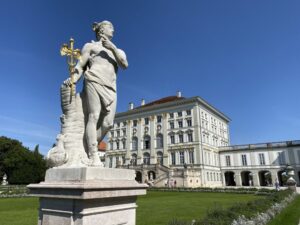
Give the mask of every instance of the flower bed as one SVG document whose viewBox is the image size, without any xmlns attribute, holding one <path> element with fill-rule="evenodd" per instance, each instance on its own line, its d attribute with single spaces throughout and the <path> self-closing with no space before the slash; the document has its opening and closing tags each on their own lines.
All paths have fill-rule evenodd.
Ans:
<svg viewBox="0 0 300 225">
<path fill-rule="evenodd" d="M 26 186 L 19 186 L 16 185 L 12 186 L 4 186 L 0 187 L 0 198 L 18 197 L 24 197 L 28 196 L 28 190 Z"/>
</svg>

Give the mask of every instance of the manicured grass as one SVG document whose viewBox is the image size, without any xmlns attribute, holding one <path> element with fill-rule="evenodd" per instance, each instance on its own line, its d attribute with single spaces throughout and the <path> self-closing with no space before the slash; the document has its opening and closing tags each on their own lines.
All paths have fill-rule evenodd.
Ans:
<svg viewBox="0 0 300 225">
<path fill-rule="evenodd" d="M 174 218 L 187 221 L 191 221 L 195 219 L 203 218 L 209 208 L 215 204 L 220 205 L 225 208 L 233 205 L 238 202 L 245 202 L 256 199 L 260 198 L 264 198 L 264 196 L 257 196 L 249 194 L 216 193 L 194 192 L 160 192 L 148 191 L 147 195 L 139 197 L 137 202 L 138 206 L 137 211 L 137 225 L 167 225 L 170 220 Z"/>
<path fill-rule="evenodd" d="M 264 198 L 264 196 L 257 196 L 249 194 L 214 193 L 194 192 L 170 192 L 148 191 L 147 196 L 140 196 L 137 202 L 138 206 L 137 211 L 137 225 L 167 225 L 169 221 L 173 218 L 190 221 L 193 219 L 197 219 L 203 217 L 206 213 L 208 208 L 213 206 L 215 204 L 221 205 L 224 207 L 228 207 L 238 202 L 245 202 L 259 198 Z M 0 201 L 0 225 L 30 225 L 37 224 L 38 210 L 38 198 L 2 198 Z"/>
<path fill-rule="evenodd" d="M 298 225 L 300 221 L 300 196 L 297 196 L 295 200 L 288 206 L 267 225 Z"/>
<path fill-rule="evenodd" d="M 0 224 L 3 225 L 32 225 L 37 224 L 38 212 L 38 198 L 1 198 L 0 201 Z"/>
</svg>

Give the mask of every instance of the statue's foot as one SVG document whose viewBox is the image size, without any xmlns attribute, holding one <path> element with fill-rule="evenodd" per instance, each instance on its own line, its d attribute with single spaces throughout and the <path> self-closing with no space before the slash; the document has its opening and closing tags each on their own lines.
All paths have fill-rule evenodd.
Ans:
<svg viewBox="0 0 300 225">
<path fill-rule="evenodd" d="M 92 156 L 89 161 L 89 166 L 94 167 L 98 167 L 102 166 L 102 164 L 100 160 L 99 156 L 95 155 L 97 156 Z"/>
</svg>

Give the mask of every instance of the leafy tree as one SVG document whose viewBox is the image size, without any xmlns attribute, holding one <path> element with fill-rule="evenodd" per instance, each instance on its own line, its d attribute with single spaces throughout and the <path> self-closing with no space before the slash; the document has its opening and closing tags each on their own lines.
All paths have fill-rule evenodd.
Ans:
<svg viewBox="0 0 300 225">
<path fill-rule="evenodd" d="M 43 180 L 45 175 L 46 167 L 46 163 L 43 157 L 39 152 L 39 148 L 38 144 L 32 152 L 27 148 L 23 146 L 21 142 L 5 137 L 0 137 L 0 172 L 2 175 L 6 173 L 8 177 L 8 182 L 11 184 L 22 184 L 37 183 Z"/>
</svg>

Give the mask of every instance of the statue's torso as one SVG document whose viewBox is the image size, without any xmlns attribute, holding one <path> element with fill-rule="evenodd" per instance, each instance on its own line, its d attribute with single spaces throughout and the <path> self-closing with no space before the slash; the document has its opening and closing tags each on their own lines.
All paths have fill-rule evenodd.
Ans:
<svg viewBox="0 0 300 225">
<path fill-rule="evenodd" d="M 91 45 L 89 63 L 89 71 L 91 72 L 105 82 L 104 85 L 109 86 L 115 86 L 116 80 L 116 75 L 118 67 L 117 64 L 116 60 L 112 52 L 104 47 L 103 47 L 101 42 L 92 42 Z"/>
</svg>

